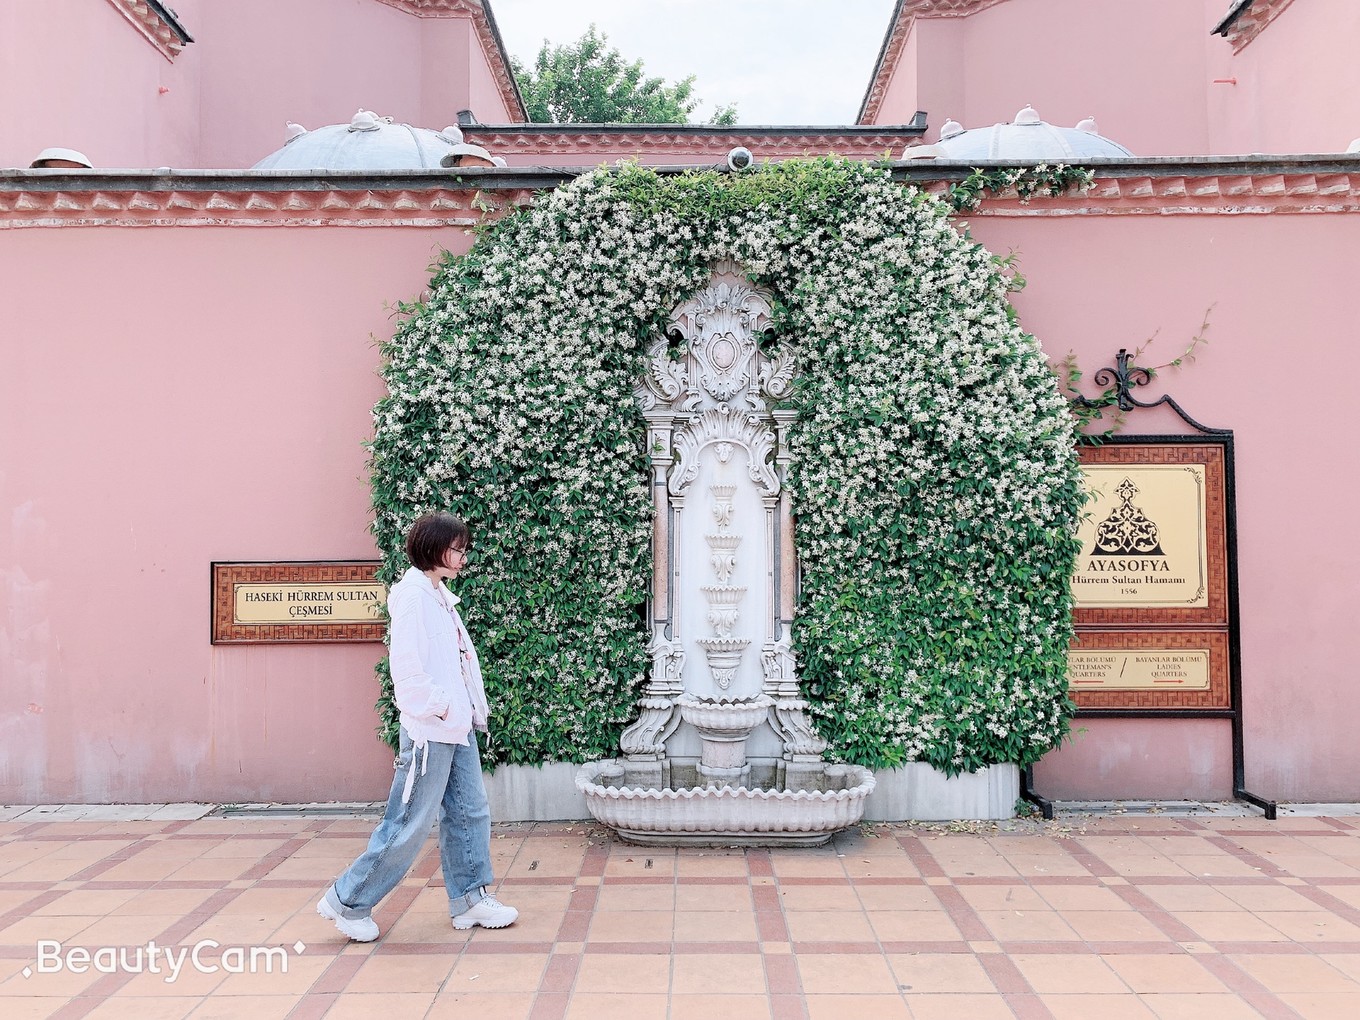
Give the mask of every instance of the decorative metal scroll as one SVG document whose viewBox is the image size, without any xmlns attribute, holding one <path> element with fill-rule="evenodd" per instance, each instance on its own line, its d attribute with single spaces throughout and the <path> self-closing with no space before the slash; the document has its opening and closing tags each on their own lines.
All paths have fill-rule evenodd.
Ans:
<svg viewBox="0 0 1360 1020">
<path fill-rule="evenodd" d="M 1213 428 L 1202 424 L 1189 415 L 1174 398 L 1165 393 L 1155 401 L 1145 402 L 1133 397 L 1133 389 L 1150 384 L 1153 378 L 1152 370 L 1130 365 L 1132 355 L 1122 347 L 1116 356 L 1114 366 L 1101 368 L 1093 375 L 1093 381 L 1096 385 L 1114 389 L 1115 404 L 1122 411 L 1127 412 L 1137 409 L 1148 409 L 1166 404 L 1188 425 L 1201 433 L 1209 435 L 1230 435 L 1232 430 Z M 1081 395 L 1071 398 L 1071 403 L 1084 408 L 1099 409 L 1109 405 L 1106 398 L 1093 400 Z"/>
</svg>

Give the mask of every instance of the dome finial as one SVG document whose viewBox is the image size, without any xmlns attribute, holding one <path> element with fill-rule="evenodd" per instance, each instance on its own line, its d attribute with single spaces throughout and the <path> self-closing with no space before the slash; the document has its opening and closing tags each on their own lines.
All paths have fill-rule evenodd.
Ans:
<svg viewBox="0 0 1360 1020">
<path fill-rule="evenodd" d="M 382 118 L 370 111 L 361 108 L 356 113 L 349 124 L 349 130 L 353 132 L 369 132 L 379 130 L 383 125 L 393 123 L 391 118 Z"/>
<path fill-rule="evenodd" d="M 951 118 L 947 118 L 940 130 L 940 139 L 945 140 L 956 136 L 964 132 L 965 128 L 958 122 Z"/>
<path fill-rule="evenodd" d="M 1094 134 L 1099 134 L 1097 123 L 1094 117 L 1087 117 L 1076 124 L 1074 129 Z"/>
<path fill-rule="evenodd" d="M 1032 106 L 1028 104 L 1016 114 L 1013 123 L 1017 125 L 1024 125 L 1029 126 L 1038 125 L 1042 123 L 1040 116 Z"/>
</svg>

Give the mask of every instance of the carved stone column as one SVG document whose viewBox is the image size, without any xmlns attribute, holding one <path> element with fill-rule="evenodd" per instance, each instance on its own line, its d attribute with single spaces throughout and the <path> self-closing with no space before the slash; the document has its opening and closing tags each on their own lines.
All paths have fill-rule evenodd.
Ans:
<svg viewBox="0 0 1360 1020">
<path fill-rule="evenodd" d="M 793 410 L 775 409 L 770 412 L 777 432 L 776 467 L 781 482 L 774 528 L 778 569 L 774 582 L 776 601 L 773 639 L 761 653 L 765 678 L 765 693 L 773 699 L 769 717 L 770 724 L 783 743 L 783 770 L 785 787 L 796 788 L 815 783 L 823 768 L 821 757 L 827 743 L 817 735 L 808 712 L 810 704 L 802 698 L 797 678 L 797 663 L 792 651 L 790 634 L 796 597 L 797 567 L 791 497 L 787 483 L 790 460 L 788 434 L 796 417 Z M 787 396 L 787 389 L 774 379 L 772 391 L 770 397 Z"/>
<path fill-rule="evenodd" d="M 667 476 L 673 460 L 671 435 L 676 414 L 667 409 L 654 407 L 643 412 L 648 421 L 648 450 L 652 472 L 651 482 L 654 504 L 653 533 L 653 573 L 650 617 L 652 634 L 649 650 L 653 663 L 643 695 L 638 702 L 639 717 L 623 732 L 620 743 L 625 762 L 623 784 L 629 786 L 658 787 L 670 784 L 665 754 L 665 741 L 680 723 L 674 700 L 683 692 L 684 650 L 672 639 L 672 547 L 671 510 L 667 490 Z"/>
</svg>

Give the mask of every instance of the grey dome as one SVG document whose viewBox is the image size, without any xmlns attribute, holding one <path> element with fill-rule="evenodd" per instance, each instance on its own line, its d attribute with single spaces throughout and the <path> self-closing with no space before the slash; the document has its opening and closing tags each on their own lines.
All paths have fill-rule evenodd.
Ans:
<svg viewBox="0 0 1360 1020">
<path fill-rule="evenodd" d="M 405 124 L 394 124 L 391 117 L 381 117 L 361 109 L 349 124 L 332 125 L 309 131 L 297 124 L 289 124 L 290 137 L 284 146 L 253 165 L 255 170 L 382 170 L 440 168 L 442 159 L 463 154 L 492 159 L 481 147 L 464 144 L 461 129 L 452 126 L 438 132 Z"/>
<path fill-rule="evenodd" d="M 941 131 L 941 140 L 933 146 L 920 147 L 922 151 L 907 149 L 906 158 L 933 157 L 961 161 L 1000 160 L 1022 162 L 1052 161 L 1057 160 L 1067 162 L 1089 158 L 1127 158 L 1134 155 L 1123 146 L 1099 134 L 1093 119 L 1084 120 L 1075 128 L 1063 128 L 1043 122 L 1035 110 L 1027 106 L 1017 114 L 1014 122 L 980 129 L 966 130 L 954 121 L 947 121 Z"/>
</svg>

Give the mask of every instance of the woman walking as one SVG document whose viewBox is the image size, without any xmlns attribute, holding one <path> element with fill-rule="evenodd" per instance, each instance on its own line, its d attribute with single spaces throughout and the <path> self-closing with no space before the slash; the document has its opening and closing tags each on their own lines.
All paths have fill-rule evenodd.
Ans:
<svg viewBox="0 0 1360 1020">
<path fill-rule="evenodd" d="M 501 903 L 487 891 L 494 879 L 490 859 L 490 817 L 474 729 L 486 732 L 489 713 L 476 652 L 456 608 L 459 601 L 442 583 L 459 575 L 467 560 L 470 537 L 467 523 L 449 513 L 431 513 L 418 518 L 407 533 L 405 549 L 411 566 L 391 589 L 387 603 L 390 620 L 390 663 L 396 703 L 400 711 L 400 745 L 386 810 L 364 853 L 331 885 L 316 908 L 350 939 L 364 943 L 378 938 L 379 930 L 371 915 L 377 903 L 401 881 L 417 858 L 437 813 L 442 870 L 454 929 L 501 928 L 515 922 L 519 911 Z"/>
</svg>

